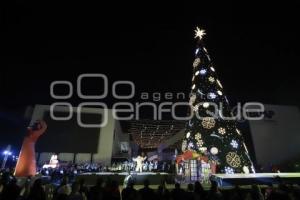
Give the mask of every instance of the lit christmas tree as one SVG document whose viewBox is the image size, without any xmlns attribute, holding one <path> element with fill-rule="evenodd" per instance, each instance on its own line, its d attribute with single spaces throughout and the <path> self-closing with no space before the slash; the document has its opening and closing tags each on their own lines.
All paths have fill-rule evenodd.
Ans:
<svg viewBox="0 0 300 200">
<path fill-rule="evenodd" d="M 202 38 L 205 34 L 205 32 L 197 27 L 195 37 L 197 40 L 197 47 L 195 53 L 195 59 L 193 63 L 193 71 L 192 86 L 190 100 L 193 116 L 189 121 L 186 128 L 185 138 L 183 139 L 182 148 L 183 153 L 188 152 L 192 152 L 198 155 L 207 156 L 210 162 L 217 163 L 217 168 L 219 173 L 225 173 L 229 174 L 236 173 L 255 173 L 254 168 L 242 135 L 240 131 L 237 127 L 237 121 L 227 118 L 232 116 L 228 100 L 224 94 L 222 86 L 216 75 L 215 70 L 208 53 L 203 44 Z"/>
</svg>

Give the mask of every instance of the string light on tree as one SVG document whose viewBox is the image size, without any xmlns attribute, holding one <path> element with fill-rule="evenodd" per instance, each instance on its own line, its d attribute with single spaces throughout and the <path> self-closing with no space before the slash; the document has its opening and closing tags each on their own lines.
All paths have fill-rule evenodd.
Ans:
<svg viewBox="0 0 300 200">
<path fill-rule="evenodd" d="M 220 88 L 224 88 L 223 87 L 219 80 L 216 80 L 216 81 Z"/>
<path fill-rule="evenodd" d="M 243 141 L 243 145 L 247 154 L 249 153 L 245 143 Z"/>
<path fill-rule="evenodd" d="M 189 138 L 190 137 L 190 133 L 189 131 L 186 135 L 186 138 Z"/>
<path fill-rule="evenodd" d="M 219 90 L 217 91 L 218 95 L 222 96 L 224 94 Z"/>
</svg>

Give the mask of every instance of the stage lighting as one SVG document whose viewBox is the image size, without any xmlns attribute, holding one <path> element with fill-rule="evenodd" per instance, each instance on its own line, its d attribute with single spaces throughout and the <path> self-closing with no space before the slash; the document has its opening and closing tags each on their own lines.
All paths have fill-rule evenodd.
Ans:
<svg viewBox="0 0 300 200">
<path fill-rule="evenodd" d="M 5 150 L 3 153 L 3 155 L 8 155 L 8 156 L 12 155 L 12 152 L 11 151 Z"/>
</svg>

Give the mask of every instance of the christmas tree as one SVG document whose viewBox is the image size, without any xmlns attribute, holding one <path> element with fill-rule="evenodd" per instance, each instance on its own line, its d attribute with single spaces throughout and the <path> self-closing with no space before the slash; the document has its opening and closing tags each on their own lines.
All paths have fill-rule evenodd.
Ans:
<svg viewBox="0 0 300 200">
<path fill-rule="evenodd" d="M 254 173 L 255 171 L 242 135 L 240 131 L 237 127 L 237 121 L 232 119 L 227 119 L 232 116 L 229 103 L 223 91 L 223 87 L 216 74 L 214 67 L 207 51 L 205 48 L 202 40 L 205 32 L 197 27 L 195 37 L 197 40 L 197 47 L 195 53 L 195 59 L 193 63 L 193 72 L 192 85 L 190 99 L 190 103 L 193 114 L 192 117 L 187 124 L 185 136 L 182 143 L 182 149 L 183 153 L 188 151 L 193 152 L 199 155 L 204 155 L 208 157 L 210 161 L 217 163 L 217 168 L 219 173 L 225 173 L 229 174 L 238 173 Z"/>
</svg>

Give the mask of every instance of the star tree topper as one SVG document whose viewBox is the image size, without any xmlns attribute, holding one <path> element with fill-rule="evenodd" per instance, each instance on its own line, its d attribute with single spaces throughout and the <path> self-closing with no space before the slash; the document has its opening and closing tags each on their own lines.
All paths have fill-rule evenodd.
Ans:
<svg viewBox="0 0 300 200">
<path fill-rule="evenodd" d="M 195 34 L 195 38 L 197 38 L 198 37 L 200 41 L 202 39 L 205 34 L 206 36 L 205 30 L 201 29 L 198 27 L 196 27 Z"/>
</svg>

